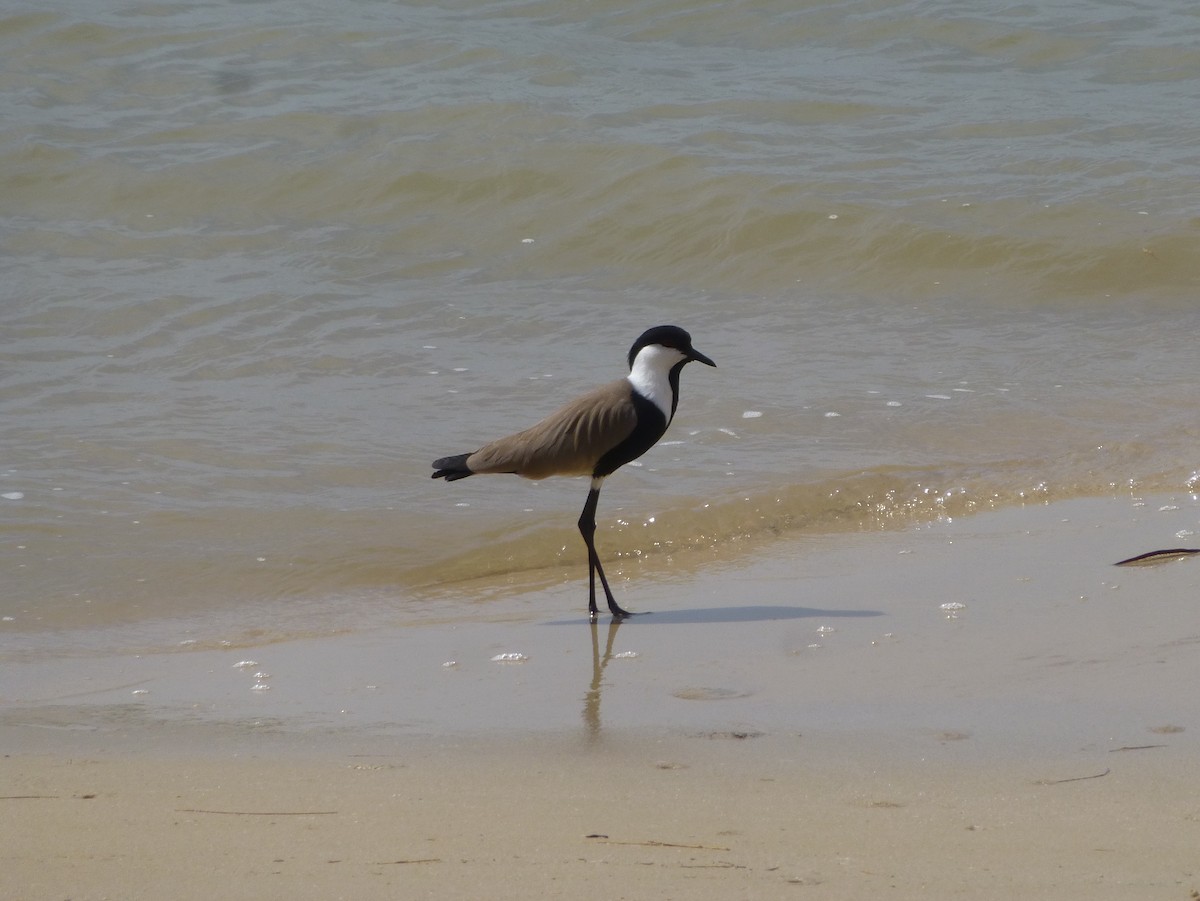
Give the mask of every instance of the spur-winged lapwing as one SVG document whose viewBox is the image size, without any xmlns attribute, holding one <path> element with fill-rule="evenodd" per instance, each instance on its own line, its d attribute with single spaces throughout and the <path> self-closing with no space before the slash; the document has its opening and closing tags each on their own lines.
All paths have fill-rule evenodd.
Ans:
<svg viewBox="0 0 1200 901">
<path fill-rule="evenodd" d="M 528 429 L 490 443 L 476 451 L 435 460 L 433 477 L 452 481 L 483 473 L 512 473 L 534 480 L 556 475 L 591 477 L 590 491 L 577 524 L 587 547 L 589 566 L 589 616 L 594 623 L 597 616 L 595 581 L 598 574 L 612 615 L 618 619 L 631 615 L 615 602 L 594 545 L 595 515 L 602 481 L 621 466 L 641 456 L 661 438 L 673 418 L 678 402 L 680 370 L 692 360 L 716 367 L 711 359 L 693 348 L 690 335 L 680 327 L 665 325 L 646 330 L 628 352 L 630 375 L 585 394 Z"/>
</svg>

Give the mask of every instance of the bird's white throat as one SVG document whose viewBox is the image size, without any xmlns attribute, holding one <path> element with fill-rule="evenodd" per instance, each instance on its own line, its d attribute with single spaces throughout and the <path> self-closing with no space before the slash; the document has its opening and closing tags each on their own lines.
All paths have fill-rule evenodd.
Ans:
<svg viewBox="0 0 1200 901">
<path fill-rule="evenodd" d="M 672 417 L 673 393 L 669 378 L 671 367 L 686 359 L 685 355 L 676 349 L 654 344 L 642 348 L 635 357 L 631 371 L 628 378 L 635 391 L 655 404 L 662 412 L 668 424 Z"/>
</svg>

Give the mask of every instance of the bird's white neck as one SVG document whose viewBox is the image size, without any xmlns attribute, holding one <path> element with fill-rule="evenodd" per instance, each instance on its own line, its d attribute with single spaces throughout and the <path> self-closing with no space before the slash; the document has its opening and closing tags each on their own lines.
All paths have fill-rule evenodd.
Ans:
<svg viewBox="0 0 1200 901">
<path fill-rule="evenodd" d="M 674 397 L 669 375 L 673 366 L 686 359 L 685 355 L 675 349 L 656 344 L 647 346 L 641 349 L 635 358 L 628 379 L 635 391 L 655 404 L 663 413 L 665 420 L 669 423 L 672 418 Z"/>
</svg>

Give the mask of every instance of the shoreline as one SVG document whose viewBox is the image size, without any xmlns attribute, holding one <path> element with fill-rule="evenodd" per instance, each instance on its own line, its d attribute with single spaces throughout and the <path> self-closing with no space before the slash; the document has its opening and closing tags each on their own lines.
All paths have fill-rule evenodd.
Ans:
<svg viewBox="0 0 1200 901">
<path fill-rule="evenodd" d="M 615 626 L 552 613 L 577 583 L 489 603 L 487 615 L 243 648 L 6 663 L 0 711 L 6 861 L 0 891 L 5 897 L 480 897 L 768 897 L 800 887 L 807 897 L 1010 897 L 1187 899 L 1199 887 L 1200 807 L 1192 785 L 1200 756 L 1199 564 L 1185 559 L 1133 570 L 1110 565 L 1135 553 L 1179 544 L 1180 523 L 1195 523 L 1196 505 L 1091 499 L 984 514 L 907 531 L 809 538 L 754 561 L 620 586 L 630 608 L 656 611 Z"/>
<path fill-rule="evenodd" d="M 491 599 L 483 606 L 461 603 L 398 623 L 277 641 L 265 623 L 261 638 L 223 647 L 216 632 L 167 650 L 61 656 L 17 654 L 0 660 L 0 721 L 12 745 L 60 731 L 99 739 L 127 728 L 219 727 L 253 736 L 260 723 L 319 742 L 321 734 L 406 737 L 567 731 L 602 728 L 636 732 L 747 729 L 760 733 L 939 730 L 992 732 L 1002 754 L 1005 729 L 1020 747 L 1038 751 L 1037 730 L 1058 742 L 1097 716 L 1127 729 L 1137 716 L 1153 729 L 1200 708 L 1163 687 L 1188 684 L 1200 652 L 1200 622 L 1195 613 L 1200 560 L 1184 558 L 1141 567 L 1114 567 L 1118 558 L 1183 542 L 1181 526 L 1196 524 L 1200 503 L 1088 499 L 1008 509 L 897 532 L 837 534 L 784 543 L 771 554 L 656 579 L 625 578 L 615 586 L 625 604 L 644 613 L 622 623 L 587 624 L 579 581 Z"/>
</svg>

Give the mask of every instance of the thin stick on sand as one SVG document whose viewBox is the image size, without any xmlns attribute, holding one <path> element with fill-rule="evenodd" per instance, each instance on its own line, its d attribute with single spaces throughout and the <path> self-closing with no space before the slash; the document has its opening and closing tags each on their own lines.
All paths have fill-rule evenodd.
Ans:
<svg viewBox="0 0 1200 901">
<path fill-rule="evenodd" d="M 186 813 L 243 816 L 313 816 L 336 815 L 339 811 L 251 811 L 177 808 L 175 812 Z"/>
<path fill-rule="evenodd" d="M 1039 780 L 1035 781 L 1034 785 L 1055 785 L 1100 778 L 1108 775 L 1112 770 L 1107 768 L 1102 772 L 1085 776 L 1054 780 Z"/>
</svg>

